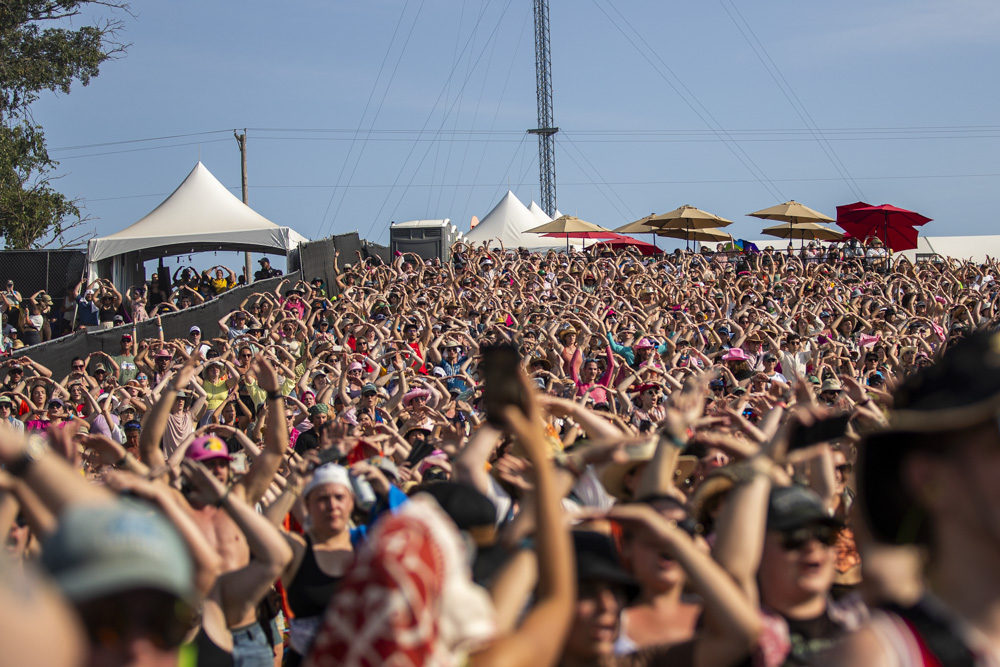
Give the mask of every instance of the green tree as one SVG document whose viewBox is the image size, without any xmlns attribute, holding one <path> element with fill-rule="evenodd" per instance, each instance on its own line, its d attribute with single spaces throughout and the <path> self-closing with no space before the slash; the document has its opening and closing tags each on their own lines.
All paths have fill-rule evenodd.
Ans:
<svg viewBox="0 0 1000 667">
<path fill-rule="evenodd" d="M 127 4 L 100 0 L 0 0 L 0 157 L 0 232 L 8 248 L 33 248 L 56 242 L 65 245 L 81 239 L 67 239 L 67 234 L 84 222 L 78 201 L 69 199 L 53 187 L 57 162 L 51 159 L 46 149 L 43 130 L 32 118 L 31 106 L 43 91 L 68 94 L 74 81 L 86 86 L 98 73 L 102 63 L 124 54 L 127 46 L 117 39 L 124 24 L 121 14 L 130 12 Z M 94 13 L 111 14 L 111 18 L 100 18 L 78 28 L 81 17 Z"/>
</svg>

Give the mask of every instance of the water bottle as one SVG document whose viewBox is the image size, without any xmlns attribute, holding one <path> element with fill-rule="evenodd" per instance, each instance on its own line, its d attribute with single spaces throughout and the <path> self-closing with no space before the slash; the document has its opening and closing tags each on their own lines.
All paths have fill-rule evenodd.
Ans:
<svg viewBox="0 0 1000 667">
<path fill-rule="evenodd" d="M 377 497 L 369 481 L 351 471 L 349 475 L 355 501 L 355 506 L 365 511 L 370 510 L 377 501 Z"/>
</svg>

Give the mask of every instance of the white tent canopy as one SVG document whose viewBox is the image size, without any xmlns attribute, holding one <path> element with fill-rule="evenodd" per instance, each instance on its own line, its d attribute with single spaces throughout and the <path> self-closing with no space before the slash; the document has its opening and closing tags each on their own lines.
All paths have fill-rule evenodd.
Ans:
<svg viewBox="0 0 1000 667">
<path fill-rule="evenodd" d="M 507 249 L 522 247 L 532 250 L 558 249 L 565 247 L 565 240 L 526 232 L 527 230 L 549 221 L 547 217 L 543 220 L 528 208 L 509 190 L 487 215 L 481 219 L 478 225 L 465 234 L 465 241 L 471 244 L 475 244 L 492 239 L 499 239 Z M 537 212 L 544 216 L 544 212 L 539 208 Z"/>
<path fill-rule="evenodd" d="M 527 209 L 539 220 L 539 224 L 545 224 L 552 221 L 553 219 L 545 213 L 545 212 L 535 201 L 531 201 Z"/>
<path fill-rule="evenodd" d="M 253 250 L 283 254 L 306 239 L 290 228 L 280 226 L 268 220 L 244 204 L 219 182 L 203 164 L 199 161 L 180 186 L 155 209 L 137 222 L 123 230 L 108 236 L 91 240 L 88 249 L 90 263 L 96 262 L 120 255 L 139 252 L 150 257 L 160 257 L 174 249 L 187 252 L 210 249 Z"/>
</svg>

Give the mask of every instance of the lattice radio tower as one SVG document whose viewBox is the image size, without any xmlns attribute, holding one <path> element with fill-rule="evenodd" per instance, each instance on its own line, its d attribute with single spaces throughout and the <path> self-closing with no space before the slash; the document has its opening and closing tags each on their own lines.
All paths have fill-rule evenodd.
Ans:
<svg viewBox="0 0 1000 667">
<path fill-rule="evenodd" d="M 539 165 L 540 205 L 551 218 L 557 210 L 556 199 L 555 158 L 554 153 L 555 143 L 554 136 L 560 129 L 554 126 L 552 94 L 549 15 L 549 0 L 533 0 L 534 16 L 536 71 L 537 117 L 538 127 L 527 132 L 538 135 L 539 149 Z"/>
</svg>

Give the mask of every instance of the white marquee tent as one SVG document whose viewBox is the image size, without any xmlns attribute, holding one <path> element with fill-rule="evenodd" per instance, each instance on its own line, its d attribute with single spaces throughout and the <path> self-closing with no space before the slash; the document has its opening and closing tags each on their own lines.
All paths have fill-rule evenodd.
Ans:
<svg viewBox="0 0 1000 667">
<path fill-rule="evenodd" d="M 527 232 L 525 231 L 550 221 L 541 209 L 536 209 L 544 218 L 530 210 L 509 190 L 487 215 L 481 219 L 478 225 L 465 234 L 465 241 L 472 244 L 477 244 L 490 239 L 499 239 L 507 249 L 522 247 L 532 250 L 541 250 L 565 248 L 565 240 Z"/>
<path fill-rule="evenodd" d="M 552 221 L 553 219 L 545 213 L 545 211 L 533 200 L 529 203 L 528 209 L 536 218 L 540 222 L 537 224 L 544 224 Z"/>
<path fill-rule="evenodd" d="M 203 164 L 199 161 L 185 179 L 168 198 L 144 217 L 125 229 L 105 237 L 93 239 L 88 244 L 88 263 L 91 277 L 109 278 L 121 290 L 139 280 L 142 263 L 147 260 L 172 255 L 211 250 L 252 251 L 283 255 L 307 240 L 289 227 L 280 226 L 268 220 L 247 206 L 216 179 Z"/>
</svg>

